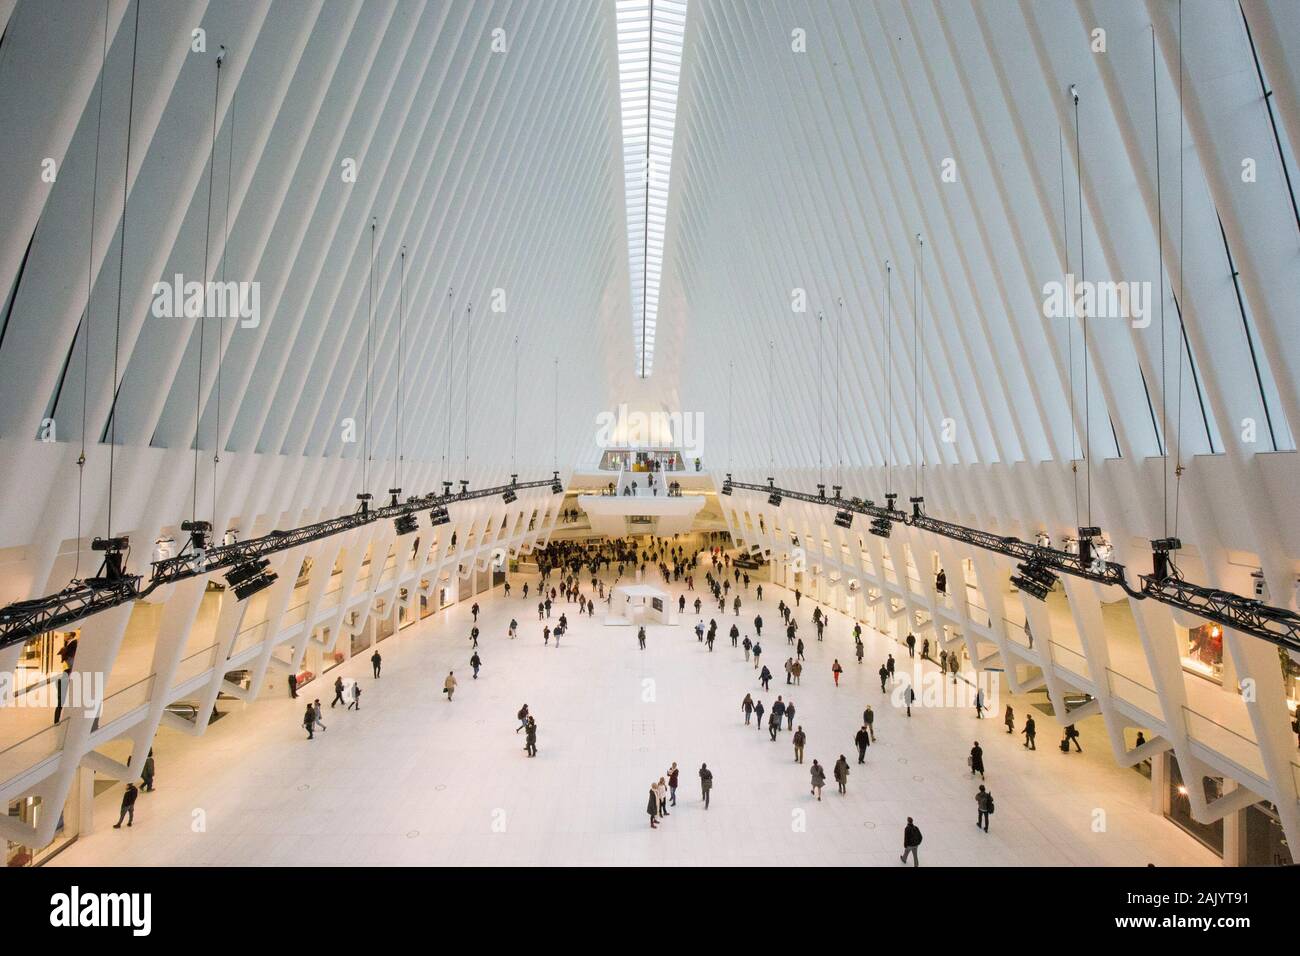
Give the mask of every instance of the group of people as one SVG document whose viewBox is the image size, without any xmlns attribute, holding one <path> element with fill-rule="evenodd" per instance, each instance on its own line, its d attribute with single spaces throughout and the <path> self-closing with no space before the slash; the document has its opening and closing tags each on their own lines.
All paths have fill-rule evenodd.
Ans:
<svg viewBox="0 0 1300 956">
<path fill-rule="evenodd" d="M 650 785 L 647 807 L 651 830 L 657 828 L 660 819 L 671 815 L 668 807 L 677 805 L 676 796 L 680 773 L 677 763 L 674 761 L 664 775 Z M 709 810 L 713 778 L 713 774 L 706 763 L 702 763 L 698 772 L 704 809 Z"/>
</svg>

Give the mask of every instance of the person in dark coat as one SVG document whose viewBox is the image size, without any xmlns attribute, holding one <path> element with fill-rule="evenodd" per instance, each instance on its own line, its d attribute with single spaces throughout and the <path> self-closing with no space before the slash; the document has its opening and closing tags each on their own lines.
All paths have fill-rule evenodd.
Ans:
<svg viewBox="0 0 1300 956">
<path fill-rule="evenodd" d="M 1028 715 L 1022 732 L 1025 737 L 1025 741 L 1024 748 L 1032 750 L 1036 750 L 1035 738 L 1036 736 L 1036 725 L 1032 715 Z"/>
<path fill-rule="evenodd" d="M 889 672 L 886 665 L 882 664 L 878 672 L 880 678 L 880 682 L 882 693 L 887 692 L 886 684 L 889 676 Z"/>
<path fill-rule="evenodd" d="M 653 783 L 649 788 L 647 809 L 650 819 L 650 825 L 652 829 L 657 828 L 658 824 L 657 818 L 659 803 L 656 787 Z"/>
<path fill-rule="evenodd" d="M 337 704 L 346 704 L 343 698 L 344 683 L 340 675 L 335 681 L 334 686 L 335 695 L 331 703 L 331 710 Z"/>
<path fill-rule="evenodd" d="M 908 816 L 903 839 L 904 852 L 899 861 L 905 863 L 908 855 L 912 855 L 914 866 L 919 866 L 918 848 L 922 841 L 922 833 L 914 823 L 912 818 Z"/>
<path fill-rule="evenodd" d="M 759 679 L 765 691 L 770 690 L 769 684 L 772 676 L 768 667 L 765 664 L 760 671 Z"/>
<path fill-rule="evenodd" d="M 972 776 L 978 772 L 983 780 L 984 776 L 983 752 L 978 742 L 979 741 L 975 741 L 969 755 L 969 764 Z"/>
<path fill-rule="evenodd" d="M 1008 705 L 1005 712 L 1004 721 L 1008 734 L 1014 734 L 1014 712 L 1012 706 Z"/>
<path fill-rule="evenodd" d="M 152 748 L 147 755 L 146 760 L 142 769 L 142 789 L 146 792 L 154 792 L 155 763 Z"/>
<path fill-rule="evenodd" d="M 138 790 L 133 781 L 126 785 L 121 804 L 119 819 L 113 828 L 121 828 L 123 818 L 127 819 L 127 827 L 133 826 L 134 808 L 138 795 Z"/>
<path fill-rule="evenodd" d="M 847 778 L 850 771 L 848 761 L 842 753 L 838 759 L 833 769 L 833 773 L 838 785 L 839 792 L 846 795 Z"/>
<path fill-rule="evenodd" d="M 294 673 L 289 673 L 287 680 L 290 694 L 292 699 L 297 699 L 298 695 L 297 690 L 297 675 Z"/>
<path fill-rule="evenodd" d="M 794 725 L 793 723 L 795 715 L 795 706 L 793 700 L 792 700 L 785 705 L 785 714 L 787 722 L 787 729 L 792 730 Z"/>
<path fill-rule="evenodd" d="M 981 827 L 987 833 L 989 829 L 989 817 L 993 809 L 993 802 L 992 795 L 986 789 L 984 785 L 980 785 L 976 795 L 977 811 L 977 827 Z"/>
<path fill-rule="evenodd" d="M 858 750 L 858 764 L 865 764 L 865 752 L 870 743 L 870 733 L 865 723 L 856 734 L 854 740 Z"/>
<path fill-rule="evenodd" d="M 315 714 L 314 707 L 308 703 L 303 719 L 303 727 L 307 730 L 309 740 L 314 739 Z"/>
<path fill-rule="evenodd" d="M 750 725 L 751 717 L 755 708 L 751 694 L 746 694 L 741 706 L 742 711 L 744 715 L 746 725 Z"/>
<path fill-rule="evenodd" d="M 482 665 L 481 659 L 477 651 L 475 651 L 469 662 L 473 672 L 473 679 L 476 680 L 480 669 Z"/>
<path fill-rule="evenodd" d="M 818 801 L 821 801 L 821 791 L 825 783 L 825 774 L 824 769 L 815 758 L 810 771 L 811 787 L 810 794 L 816 795 Z"/>
<path fill-rule="evenodd" d="M 803 763 L 804 749 L 806 742 L 806 735 L 800 724 L 798 729 L 793 736 L 795 759 L 797 763 Z"/>
<path fill-rule="evenodd" d="M 781 721 L 781 718 L 774 705 L 774 707 L 769 716 L 768 723 L 768 727 L 771 741 L 775 742 L 777 737 Z"/>
<path fill-rule="evenodd" d="M 709 809 L 711 791 L 713 783 L 713 773 L 707 768 L 707 764 L 702 764 L 699 774 L 701 783 L 702 795 L 705 810 Z"/>
<path fill-rule="evenodd" d="M 372 664 L 373 676 L 376 679 L 380 678 L 382 659 L 380 653 L 376 650 L 372 655 L 370 659 Z"/>
<path fill-rule="evenodd" d="M 761 700 L 756 703 L 754 707 L 755 723 L 757 728 L 762 729 L 762 718 L 765 709 Z"/>
<path fill-rule="evenodd" d="M 537 738 L 537 725 L 534 717 L 529 716 L 525 727 L 526 751 L 529 757 L 535 757 L 537 754 L 536 742 Z"/>
</svg>

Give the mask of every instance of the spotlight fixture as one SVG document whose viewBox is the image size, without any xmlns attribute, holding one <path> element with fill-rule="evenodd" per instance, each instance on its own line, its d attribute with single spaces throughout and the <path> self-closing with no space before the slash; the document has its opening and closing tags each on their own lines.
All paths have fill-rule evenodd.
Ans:
<svg viewBox="0 0 1300 956">
<path fill-rule="evenodd" d="M 732 483 L 732 473 L 726 473 L 725 479 L 720 493 L 727 496 L 731 496 L 733 492 Z"/>
<path fill-rule="evenodd" d="M 923 517 L 924 496 L 915 496 L 909 498 L 909 501 L 912 505 L 912 513 L 914 517 Z"/>
<path fill-rule="evenodd" d="M 372 498 L 372 494 L 367 492 L 356 494 L 356 499 L 360 502 L 359 511 L 362 514 L 367 514 L 369 511 L 369 503 Z"/>
<path fill-rule="evenodd" d="M 450 517 L 446 507 L 440 505 L 433 507 L 430 511 L 431 526 L 435 527 L 450 523 Z"/>
<path fill-rule="evenodd" d="M 507 488 L 502 495 L 503 503 L 510 504 L 517 500 L 517 495 L 513 489 Z"/>
<path fill-rule="evenodd" d="M 390 507 L 398 506 L 402 489 L 400 488 L 390 488 L 388 492 L 390 496 Z"/>
<path fill-rule="evenodd" d="M 839 527 L 848 529 L 852 527 L 853 517 L 853 513 L 846 510 L 842 510 L 837 512 L 834 518 L 834 524 Z"/>
<path fill-rule="evenodd" d="M 1169 557 L 1170 553 L 1181 549 L 1181 541 L 1175 537 L 1152 540 L 1153 558 L 1153 568 L 1152 579 L 1158 582 L 1166 580 L 1169 576 L 1172 565 Z"/>
<path fill-rule="evenodd" d="M 563 485 L 560 480 L 558 471 L 554 471 L 551 489 L 553 494 L 561 494 L 565 491 Z"/>
<path fill-rule="evenodd" d="M 840 485 L 832 485 L 833 498 L 837 499 L 837 500 L 841 498 L 842 486 Z"/>
<path fill-rule="evenodd" d="M 1094 557 L 1093 539 L 1101 536 L 1101 529 L 1097 527 L 1079 527 L 1078 532 L 1078 553 L 1081 563 L 1086 566 L 1091 565 Z"/>
<path fill-rule="evenodd" d="M 517 485 L 518 474 L 512 473 L 510 476 L 511 481 L 510 482 L 511 486 Z"/>
<path fill-rule="evenodd" d="M 769 495 L 768 504 L 774 507 L 780 507 L 782 501 L 782 497 L 778 492 L 774 491 Z"/>
<path fill-rule="evenodd" d="M 889 492 L 885 494 L 886 504 L 886 509 L 892 512 L 896 510 L 896 502 L 898 497 L 897 493 Z"/>
<path fill-rule="evenodd" d="M 1040 601 L 1045 601 L 1050 588 L 1046 587 L 1039 582 L 1020 576 L 1011 576 L 1010 583 L 1023 593 L 1029 594 L 1031 596 Z"/>
<path fill-rule="evenodd" d="M 824 499 L 826 486 L 824 483 L 818 483 L 816 486 L 818 490 L 818 497 Z"/>
<path fill-rule="evenodd" d="M 1052 544 L 1052 540 L 1050 534 L 1045 531 L 1038 531 L 1036 534 L 1036 543 L 1038 547 L 1045 548 L 1050 548 Z"/>
<path fill-rule="evenodd" d="M 878 517 L 873 520 L 869 529 L 870 533 L 881 538 L 889 538 L 892 530 L 892 523 L 888 518 Z"/>
<path fill-rule="evenodd" d="M 467 494 L 469 489 L 469 481 L 463 479 L 459 481 L 460 487 L 461 485 L 459 494 L 463 496 Z"/>
<path fill-rule="evenodd" d="M 181 530 L 189 534 L 191 547 L 197 552 L 203 552 L 207 549 L 212 524 L 206 521 L 197 520 L 193 521 L 182 521 Z"/>
<path fill-rule="evenodd" d="M 394 521 L 394 525 L 398 536 L 406 535 L 417 531 L 419 526 L 418 521 L 414 513 L 407 512 L 397 517 Z"/>
<path fill-rule="evenodd" d="M 97 576 L 88 580 L 90 584 L 106 585 L 119 582 L 126 578 L 125 557 L 129 547 L 129 536 L 120 536 L 107 538 L 93 538 L 91 546 L 92 550 L 104 552 L 104 559 Z"/>
<path fill-rule="evenodd" d="M 451 494 L 452 482 L 445 480 L 441 482 L 443 489 L 442 495 L 446 497 Z"/>
<path fill-rule="evenodd" d="M 256 558 L 235 566 L 224 577 L 233 591 L 237 600 L 242 601 L 268 587 L 278 578 L 277 574 L 269 570 L 269 561 L 264 558 Z"/>
<path fill-rule="evenodd" d="M 1056 575 L 1045 567 L 1033 561 L 1018 564 L 1019 575 L 1010 577 L 1011 583 L 1020 590 L 1043 602 L 1048 594 L 1059 580 Z"/>
</svg>

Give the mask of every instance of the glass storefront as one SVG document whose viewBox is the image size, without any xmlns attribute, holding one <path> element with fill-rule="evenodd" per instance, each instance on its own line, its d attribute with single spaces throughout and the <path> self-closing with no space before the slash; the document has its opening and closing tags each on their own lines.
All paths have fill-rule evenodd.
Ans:
<svg viewBox="0 0 1300 956">
<path fill-rule="evenodd" d="M 1202 824 L 1193 819 L 1187 786 L 1184 782 L 1176 757 L 1168 754 L 1168 783 L 1165 801 L 1165 816 L 1222 857 L 1224 850 L 1224 821 L 1220 819 L 1208 824 Z M 1212 802 L 1223 795 L 1223 778 L 1208 777 L 1203 779 L 1204 797 L 1207 802 Z"/>
<path fill-rule="evenodd" d="M 1188 630 L 1182 642 L 1181 655 L 1184 668 L 1191 672 L 1221 683 L 1223 674 L 1223 628 L 1217 624 L 1208 623 Z"/>
<path fill-rule="evenodd" d="M 7 867 L 37 866 L 44 862 L 72 842 L 73 838 L 65 824 L 65 815 L 60 815 L 54 838 L 47 846 L 34 851 L 26 846 L 7 841 L 5 862 Z M 8 807 L 8 815 L 12 820 L 31 826 L 39 826 L 43 811 L 41 797 L 32 796 L 11 802 Z"/>
<path fill-rule="evenodd" d="M 1244 843 L 1244 866 L 1291 866 L 1295 861 L 1274 806 L 1266 801 L 1252 806 L 1243 811 Z"/>
</svg>

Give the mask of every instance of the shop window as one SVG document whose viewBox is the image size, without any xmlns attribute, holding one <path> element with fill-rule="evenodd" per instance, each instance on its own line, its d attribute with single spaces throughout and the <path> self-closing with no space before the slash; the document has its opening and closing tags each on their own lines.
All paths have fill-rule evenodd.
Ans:
<svg viewBox="0 0 1300 956">
<path fill-rule="evenodd" d="M 1193 819 L 1188 788 L 1197 784 L 1184 782 L 1176 758 L 1170 753 L 1165 817 L 1222 857 L 1224 849 L 1224 824 L 1222 818 L 1206 825 Z M 1223 796 L 1223 779 L 1215 777 L 1205 777 L 1201 781 L 1206 802 L 1212 802 Z"/>
<path fill-rule="evenodd" d="M 1182 662 L 1185 669 L 1193 673 L 1221 682 L 1223 669 L 1223 629 L 1219 624 L 1208 623 L 1188 630 L 1182 652 Z"/>
</svg>

